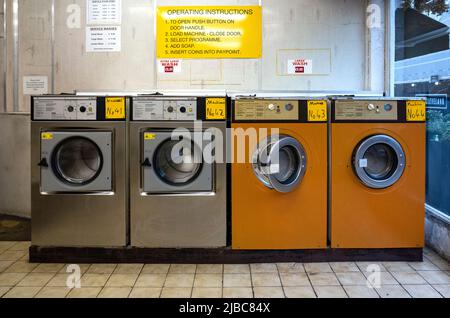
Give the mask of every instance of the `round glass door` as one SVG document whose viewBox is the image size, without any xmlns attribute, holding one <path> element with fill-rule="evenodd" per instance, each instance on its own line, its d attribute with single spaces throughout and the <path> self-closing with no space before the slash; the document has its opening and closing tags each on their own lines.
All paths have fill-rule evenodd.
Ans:
<svg viewBox="0 0 450 318">
<path fill-rule="evenodd" d="M 156 174 L 162 181 L 170 185 L 180 186 L 188 184 L 196 179 L 201 172 L 202 162 L 201 150 L 194 142 L 190 142 L 190 146 L 186 145 L 182 146 L 180 141 L 169 139 L 161 143 L 154 154 L 153 162 Z"/>
<path fill-rule="evenodd" d="M 405 166 L 405 154 L 399 142 L 391 137 L 384 135 L 377 135 L 368 138 L 362 142 L 360 144 L 356 149 L 354 155 L 354 169 L 359 179 L 368 187 L 377 189 L 389 187 L 396 183 L 402 176 Z"/>
<path fill-rule="evenodd" d="M 270 137 L 260 144 L 257 151 L 253 154 L 253 170 L 258 179 L 267 187 L 283 193 L 291 192 L 297 187 L 303 178 L 306 171 L 306 153 L 303 147 L 296 139 L 289 136 L 277 136 L 275 137 Z"/>
<path fill-rule="evenodd" d="M 55 149 L 52 162 L 53 162 L 53 168 L 59 178 L 64 182 L 73 185 L 85 185 L 93 181 L 98 175 L 100 173 L 103 161 L 102 154 L 98 146 L 92 141 L 83 137 L 72 137 L 62 141 Z"/>
</svg>

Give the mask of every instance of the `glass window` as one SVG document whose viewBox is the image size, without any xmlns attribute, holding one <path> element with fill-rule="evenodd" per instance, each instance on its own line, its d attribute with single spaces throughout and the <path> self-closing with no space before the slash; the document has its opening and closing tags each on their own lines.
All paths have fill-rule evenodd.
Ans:
<svg viewBox="0 0 450 318">
<path fill-rule="evenodd" d="M 397 1 L 395 11 L 395 96 L 422 96 L 427 98 L 428 121 L 427 126 L 427 175 L 426 186 L 427 204 L 450 216 L 450 193 L 447 189 L 450 178 L 450 113 L 448 107 L 450 88 L 450 16 L 449 7 L 450 1 L 446 0 L 427 1 L 423 0 Z"/>
</svg>

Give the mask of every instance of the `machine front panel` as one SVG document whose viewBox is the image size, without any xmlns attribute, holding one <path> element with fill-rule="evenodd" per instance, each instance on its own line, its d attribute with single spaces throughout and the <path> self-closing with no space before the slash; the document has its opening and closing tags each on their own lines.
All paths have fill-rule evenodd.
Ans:
<svg viewBox="0 0 450 318">
<path fill-rule="evenodd" d="M 197 120 L 197 98 L 166 98 L 144 97 L 136 97 L 133 101 L 133 120 L 138 121 L 193 121 Z"/>
<path fill-rule="evenodd" d="M 299 120 L 299 100 L 280 100 L 258 99 L 239 99 L 235 101 L 234 116 L 236 121 L 263 121 L 268 120 L 291 121 L 295 121 Z"/>
<path fill-rule="evenodd" d="M 87 121 L 93 121 L 97 120 L 97 101 L 96 97 L 88 97 L 82 98 L 78 97 L 74 98 L 69 97 L 65 98 L 40 97 L 34 99 L 34 106 L 33 110 L 34 120 L 61 120 L 80 121 L 78 120 Z"/>
<path fill-rule="evenodd" d="M 394 100 L 369 100 L 367 101 L 363 100 L 339 100 L 335 102 L 335 121 L 344 120 L 353 120 L 366 121 L 368 120 L 397 121 L 398 117 L 398 103 Z"/>
</svg>

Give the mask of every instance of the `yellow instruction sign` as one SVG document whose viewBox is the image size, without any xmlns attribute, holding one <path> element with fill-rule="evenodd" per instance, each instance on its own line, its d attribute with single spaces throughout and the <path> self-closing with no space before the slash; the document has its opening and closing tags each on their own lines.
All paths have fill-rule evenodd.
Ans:
<svg viewBox="0 0 450 318">
<path fill-rule="evenodd" d="M 126 115 L 125 110 L 125 98 L 123 97 L 108 97 L 106 98 L 105 107 L 105 118 L 108 119 L 125 119 Z"/>
<path fill-rule="evenodd" d="M 327 113 L 328 113 L 327 102 L 323 100 L 320 101 L 308 101 L 308 121 L 311 122 L 326 122 L 328 118 Z"/>
<path fill-rule="evenodd" d="M 260 58 L 262 54 L 262 11 L 260 6 L 176 6 L 172 7 L 157 7 L 157 58 L 192 58 L 196 59 L 215 58 Z"/>
<path fill-rule="evenodd" d="M 207 98 L 206 101 L 206 119 L 209 120 L 225 120 L 226 118 L 226 99 L 224 98 Z"/>
<path fill-rule="evenodd" d="M 418 101 L 407 101 L 406 116 L 406 120 L 409 121 L 418 121 L 423 122 L 421 121 L 426 121 L 426 102 L 421 100 L 416 100 Z"/>
<path fill-rule="evenodd" d="M 145 133 L 144 136 L 144 140 L 155 140 L 156 138 L 156 134 L 152 133 Z"/>
<path fill-rule="evenodd" d="M 45 132 L 44 131 L 41 135 L 41 139 L 44 140 L 52 140 L 53 138 L 53 133 Z"/>
</svg>

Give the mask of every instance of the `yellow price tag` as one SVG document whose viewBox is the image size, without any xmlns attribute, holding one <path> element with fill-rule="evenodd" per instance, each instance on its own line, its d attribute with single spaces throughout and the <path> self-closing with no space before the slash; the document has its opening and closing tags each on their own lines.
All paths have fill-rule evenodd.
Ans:
<svg viewBox="0 0 450 318">
<path fill-rule="evenodd" d="M 206 119 L 209 120 L 225 120 L 226 118 L 226 99 L 224 98 L 207 98 L 206 101 Z"/>
<path fill-rule="evenodd" d="M 41 135 L 41 139 L 44 140 L 52 140 L 53 138 L 53 133 L 43 132 Z"/>
<path fill-rule="evenodd" d="M 156 138 L 156 134 L 152 133 L 145 133 L 144 136 L 144 140 L 155 140 Z"/>
<path fill-rule="evenodd" d="M 107 97 L 106 100 L 105 119 L 125 119 L 126 116 L 125 111 L 125 98 L 123 97 Z"/>
<path fill-rule="evenodd" d="M 328 114 L 327 102 L 325 101 L 308 101 L 308 121 L 311 122 L 326 122 L 328 118 L 327 114 Z"/>
<path fill-rule="evenodd" d="M 406 114 L 406 120 L 409 121 L 417 121 L 419 122 L 426 121 L 426 101 L 422 101 L 418 100 L 420 101 L 407 101 Z"/>
</svg>

